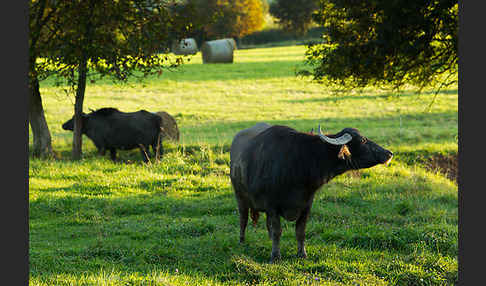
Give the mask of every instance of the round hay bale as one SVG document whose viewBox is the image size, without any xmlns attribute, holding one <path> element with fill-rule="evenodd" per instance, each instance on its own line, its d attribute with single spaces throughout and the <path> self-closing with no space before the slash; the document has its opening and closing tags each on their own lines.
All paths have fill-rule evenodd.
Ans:
<svg viewBox="0 0 486 286">
<path fill-rule="evenodd" d="M 155 113 L 162 118 L 161 126 L 162 130 L 162 139 L 168 139 L 177 142 L 179 142 L 179 130 L 177 124 L 175 120 L 171 115 L 164 111 L 160 111 Z"/>
<path fill-rule="evenodd" d="M 201 51 L 202 55 L 203 63 L 233 63 L 233 53 L 234 49 L 232 44 L 230 40 L 226 39 L 219 39 L 221 40 L 208 41 L 204 43 L 201 47 Z"/>
<path fill-rule="evenodd" d="M 237 49 L 237 45 L 235 40 L 232 38 L 225 38 L 221 40 L 227 40 L 232 46 L 234 51 L 235 50 Z"/>
<path fill-rule="evenodd" d="M 177 55 L 192 55 L 196 54 L 198 50 L 197 45 L 197 44 L 194 38 L 187 38 L 179 41 L 174 41 L 172 45 L 172 52 Z"/>
</svg>

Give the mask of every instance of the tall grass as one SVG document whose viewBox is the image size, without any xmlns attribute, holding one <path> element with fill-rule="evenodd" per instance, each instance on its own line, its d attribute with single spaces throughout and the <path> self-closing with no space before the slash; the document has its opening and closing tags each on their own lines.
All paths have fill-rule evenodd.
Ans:
<svg viewBox="0 0 486 286">
<path fill-rule="evenodd" d="M 344 95 L 294 75 L 295 68 L 302 65 L 305 46 L 286 47 L 236 50 L 234 64 L 202 64 L 199 52 L 179 70 L 165 73 L 141 83 L 132 80 L 128 85 L 118 85 L 106 80 L 89 85 L 86 93 L 85 110 L 111 106 L 127 112 L 142 109 L 153 111 L 165 110 L 175 117 L 181 132 L 181 143 L 164 142 L 165 154 L 159 162 L 143 164 L 138 150 L 118 152 L 123 163 L 114 163 L 107 157 L 97 157 L 95 147 L 87 137 L 83 139 L 83 159 L 76 162 L 70 160 L 72 133 L 62 130 L 60 125 L 73 115 L 73 99 L 54 86 L 52 79 L 41 83 L 44 107 L 58 159 L 42 160 L 29 157 L 29 264 L 31 285 L 356 285 L 453 285 L 457 279 L 457 185 L 438 172 L 427 171 L 420 163 L 424 157 L 439 153 L 457 153 L 457 87 L 441 91 L 430 110 L 426 108 L 434 97 L 433 90 L 417 94 L 409 89 L 397 94 L 373 88 Z M 390 167 L 379 166 L 335 178 L 316 195 L 306 233 L 308 259 L 297 259 L 294 223 L 284 221 L 281 248 L 283 260 L 275 265 L 267 264 L 272 246 L 263 223 L 248 228 L 246 244 L 238 244 L 239 227 L 237 209 L 229 178 L 229 148 L 234 133 L 259 121 L 287 125 L 302 131 L 308 131 L 320 123 L 325 131 L 334 133 L 345 127 L 357 127 L 366 136 L 394 152 L 397 156 Z"/>
</svg>

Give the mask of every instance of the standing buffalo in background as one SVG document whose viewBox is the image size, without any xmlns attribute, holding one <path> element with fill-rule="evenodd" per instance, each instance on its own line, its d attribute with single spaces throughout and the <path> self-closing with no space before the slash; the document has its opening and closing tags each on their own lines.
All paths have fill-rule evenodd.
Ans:
<svg viewBox="0 0 486 286">
<path fill-rule="evenodd" d="M 136 148 L 140 148 L 143 160 L 148 163 L 149 157 L 149 146 L 151 146 L 155 155 L 158 144 L 160 129 L 161 117 L 153 113 L 142 110 L 135 112 L 122 112 L 115 108 L 101 108 L 88 114 L 82 113 L 82 133 L 92 140 L 97 148 L 100 155 L 104 155 L 106 150 L 110 150 L 111 160 L 116 161 L 116 149 L 127 150 Z M 74 130 L 74 117 L 62 125 L 63 130 Z M 163 154 L 162 144 L 159 144 L 159 153 Z"/>
<path fill-rule="evenodd" d="M 333 178 L 349 170 L 354 170 L 372 167 L 378 164 L 387 164 L 391 161 L 393 154 L 360 134 L 358 130 L 353 128 L 346 128 L 334 135 L 323 135 L 319 127 L 318 134 L 304 133 L 285 126 L 269 126 L 249 137 L 241 135 L 260 128 L 254 127 L 242 131 L 235 136 L 231 145 L 230 162 L 230 178 L 234 189 L 240 216 L 240 243 L 244 242 L 249 210 L 254 224 L 256 224 L 260 212 L 266 212 L 266 224 L 269 235 L 272 240 L 272 250 L 270 264 L 280 257 L 280 249 L 279 245 L 281 232 L 280 216 L 289 221 L 296 221 L 295 227 L 298 250 L 297 255 L 301 257 L 307 257 L 304 244 L 305 236 L 305 227 L 316 191 Z"/>
</svg>

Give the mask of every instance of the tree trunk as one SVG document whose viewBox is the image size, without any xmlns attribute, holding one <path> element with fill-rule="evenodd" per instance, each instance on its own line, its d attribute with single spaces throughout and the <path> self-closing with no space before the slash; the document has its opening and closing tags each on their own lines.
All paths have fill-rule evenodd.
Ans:
<svg viewBox="0 0 486 286">
<path fill-rule="evenodd" d="M 78 80 L 75 99 L 74 114 L 73 146 L 72 155 L 73 159 L 77 160 L 81 159 L 82 151 L 82 124 L 83 104 L 85 92 L 86 85 L 87 69 L 87 58 L 84 56 L 80 63 L 78 70 Z"/>
<path fill-rule="evenodd" d="M 49 157 L 54 155 L 52 148 L 51 141 L 51 137 L 45 117 L 40 93 L 38 77 L 34 77 L 29 79 L 29 122 L 32 130 L 33 136 L 33 142 L 34 146 L 33 155 L 37 157 Z"/>
</svg>

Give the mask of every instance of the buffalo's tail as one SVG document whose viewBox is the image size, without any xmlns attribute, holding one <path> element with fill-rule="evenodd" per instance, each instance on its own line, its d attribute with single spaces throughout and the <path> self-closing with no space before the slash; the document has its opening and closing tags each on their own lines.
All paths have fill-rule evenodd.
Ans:
<svg viewBox="0 0 486 286">
<path fill-rule="evenodd" d="M 258 221 L 260 214 L 259 216 L 259 212 L 252 208 L 250 208 L 250 217 L 252 221 L 254 227 L 256 227 Z"/>
</svg>

